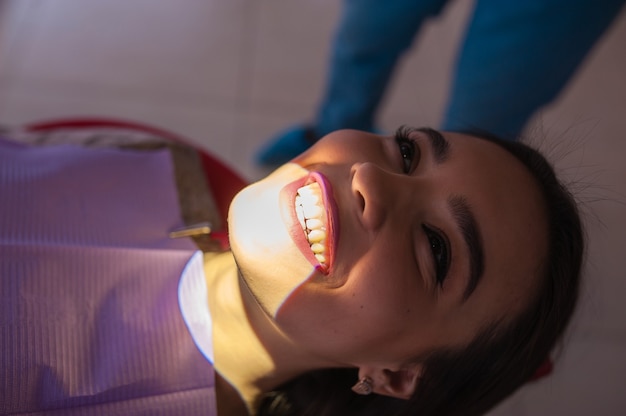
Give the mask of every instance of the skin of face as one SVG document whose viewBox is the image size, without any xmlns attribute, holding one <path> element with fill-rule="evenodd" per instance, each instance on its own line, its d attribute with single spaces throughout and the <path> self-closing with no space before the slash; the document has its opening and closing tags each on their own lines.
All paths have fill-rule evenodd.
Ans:
<svg viewBox="0 0 626 416">
<path fill-rule="evenodd" d="M 409 133 L 416 149 L 407 173 L 406 153 L 393 136 L 382 136 L 351 130 L 342 130 L 330 134 L 293 161 L 243 191 L 233 202 L 229 216 L 232 249 L 243 279 L 266 312 L 295 345 L 329 361 L 348 366 L 378 365 L 396 367 L 433 348 L 466 345 L 486 325 L 498 320 L 507 321 L 524 307 L 538 282 L 538 272 L 547 252 L 547 220 L 539 188 L 528 171 L 516 158 L 494 143 L 458 133 L 443 133 L 450 151 L 444 161 L 436 159 L 429 135 L 420 130 Z M 303 183 L 312 171 L 322 175 L 330 188 L 325 204 L 333 206 L 333 253 L 328 272 L 314 269 L 294 240 L 284 213 L 293 209 L 293 201 L 286 198 L 284 188 Z M 465 299 L 470 270 L 470 252 L 450 205 L 453 198 L 462 198 L 469 207 L 477 225 L 484 258 L 484 270 L 474 292 Z M 437 281 L 436 262 L 425 226 L 443 236 L 448 246 L 449 268 L 442 282 Z"/>
</svg>

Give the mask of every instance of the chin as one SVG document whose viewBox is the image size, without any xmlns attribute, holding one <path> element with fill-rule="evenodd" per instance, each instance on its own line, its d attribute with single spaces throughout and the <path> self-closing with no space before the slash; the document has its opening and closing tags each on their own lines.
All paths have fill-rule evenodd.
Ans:
<svg viewBox="0 0 626 416">
<path fill-rule="evenodd" d="M 310 278 L 315 269 L 294 242 L 288 225 L 281 214 L 281 190 L 287 185 L 306 176 L 308 171 L 295 164 L 287 164 L 278 169 L 266 178 L 247 187 L 237 194 L 230 206 L 228 218 L 230 245 L 243 280 L 266 313 L 274 318 L 282 305 L 296 289 Z"/>
</svg>

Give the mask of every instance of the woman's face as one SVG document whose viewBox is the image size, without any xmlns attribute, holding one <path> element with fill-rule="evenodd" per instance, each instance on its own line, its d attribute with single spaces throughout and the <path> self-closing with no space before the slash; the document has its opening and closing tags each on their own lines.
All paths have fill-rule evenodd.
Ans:
<svg viewBox="0 0 626 416">
<path fill-rule="evenodd" d="M 232 203 L 229 219 L 232 249 L 243 278 L 261 306 L 283 332 L 302 348 L 336 363 L 350 365 L 403 363 L 433 348 L 466 345 L 486 324 L 511 318 L 527 303 L 537 282 L 538 272 L 547 252 L 547 223 L 539 190 L 526 168 L 514 157 L 494 143 L 457 133 L 441 133 L 428 129 L 418 129 L 387 137 L 351 130 L 337 131 L 327 136 L 298 158 L 241 192 Z M 313 234 L 309 242 L 304 235 L 316 230 Z"/>
</svg>

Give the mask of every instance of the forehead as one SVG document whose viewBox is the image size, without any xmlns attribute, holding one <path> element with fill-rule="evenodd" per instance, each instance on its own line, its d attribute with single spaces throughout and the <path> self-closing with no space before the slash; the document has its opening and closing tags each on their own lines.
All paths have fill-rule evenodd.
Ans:
<svg viewBox="0 0 626 416">
<path fill-rule="evenodd" d="M 546 257 L 548 241 L 548 227 L 545 206 L 538 183 L 525 165 L 503 147 L 489 141 L 460 134 L 446 133 L 452 148 L 450 163 L 455 165 L 452 173 L 458 182 L 458 192 L 463 192 L 474 211 L 484 245 L 485 263 L 483 279 L 469 304 L 484 302 L 489 298 L 489 304 L 502 312 L 519 310 L 525 305 L 539 278 L 538 272 Z"/>
</svg>

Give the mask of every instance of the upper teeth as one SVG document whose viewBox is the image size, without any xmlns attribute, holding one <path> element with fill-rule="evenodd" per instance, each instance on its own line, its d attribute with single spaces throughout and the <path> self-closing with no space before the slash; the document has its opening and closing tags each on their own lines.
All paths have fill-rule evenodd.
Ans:
<svg viewBox="0 0 626 416">
<path fill-rule="evenodd" d="M 326 264 L 326 243 L 327 231 L 325 219 L 325 211 L 322 202 L 322 195 L 320 185 L 314 182 L 298 189 L 295 201 L 295 209 L 298 219 L 310 245 L 310 247 L 320 264 Z"/>
</svg>

